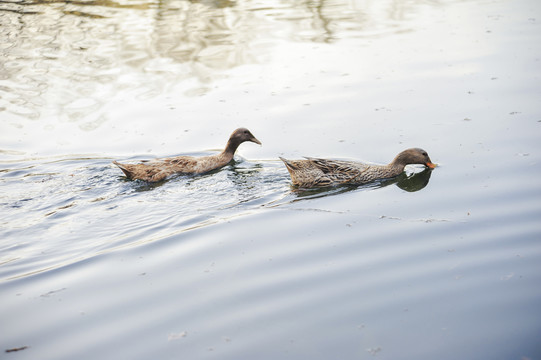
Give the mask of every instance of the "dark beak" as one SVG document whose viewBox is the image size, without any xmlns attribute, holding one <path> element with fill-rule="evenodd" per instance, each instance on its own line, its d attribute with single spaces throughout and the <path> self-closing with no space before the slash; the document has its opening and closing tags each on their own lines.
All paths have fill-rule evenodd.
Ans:
<svg viewBox="0 0 541 360">
<path fill-rule="evenodd" d="M 252 135 L 252 137 L 249 141 L 253 142 L 257 144 L 262 145 L 260 141 L 254 137 Z"/>
</svg>

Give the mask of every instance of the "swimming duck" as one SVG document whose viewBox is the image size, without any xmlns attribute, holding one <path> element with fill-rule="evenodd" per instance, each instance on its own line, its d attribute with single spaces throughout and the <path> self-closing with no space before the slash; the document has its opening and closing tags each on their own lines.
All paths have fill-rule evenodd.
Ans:
<svg viewBox="0 0 541 360">
<path fill-rule="evenodd" d="M 113 161 L 124 173 L 129 180 L 138 179 L 150 182 L 158 182 L 173 174 L 202 174 L 222 167 L 228 164 L 233 158 L 235 152 L 241 143 L 248 141 L 261 145 L 261 143 L 247 128 L 238 128 L 231 135 L 224 150 L 218 154 L 200 157 L 182 156 L 158 159 L 143 163 L 137 164 L 124 164 Z"/>
<path fill-rule="evenodd" d="M 426 166 L 431 169 L 435 168 L 436 164 L 432 163 L 426 151 L 418 148 L 413 148 L 400 152 L 389 165 L 374 165 L 351 161 L 345 161 L 306 157 L 306 160 L 288 160 L 280 157 L 290 174 L 293 184 L 302 188 L 323 187 L 344 184 L 353 184 L 358 185 L 368 183 L 377 180 L 391 178 L 400 174 L 404 171 L 404 167 L 409 164 L 421 164 Z"/>
</svg>

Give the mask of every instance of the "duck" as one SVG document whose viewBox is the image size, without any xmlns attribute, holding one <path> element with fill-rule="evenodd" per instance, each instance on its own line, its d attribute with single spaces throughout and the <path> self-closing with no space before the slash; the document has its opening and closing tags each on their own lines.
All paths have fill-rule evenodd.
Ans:
<svg viewBox="0 0 541 360">
<path fill-rule="evenodd" d="M 238 147 L 244 142 L 252 142 L 261 145 L 261 143 L 247 128 L 237 128 L 231 135 L 224 150 L 220 153 L 202 157 L 182 156 L 158 159 L 136 164 L 126 164 L 113 161 L 113 163 L 120 168 L 129 180 L 142 180 L 148 182 L 158 182 L 163 180 L 169 176 L 176 174 L 202 174 L 222 167 L 231 162 Z"/>
<path fill-rule="evenodd" d="M 305 160 L 290 160 L 280 157 L 284 163 L 290 175 L 293 185 L 303 188 L 325 187 L 345 184 L 356 185 L 366 184 L 371 182 L 395 177 L 402 173 L 406 165 L 413 164 L 421 164 L 433 170 L 437 165 L 432 162 L 428 154 L 425 150 L 418 148 L 411 148 L 401 152 L 394 158 L 392 162 L 386 165 L 378 165 L 352 161 L 333 160 L 329 159 L 305 157 Z"/>
</svg>

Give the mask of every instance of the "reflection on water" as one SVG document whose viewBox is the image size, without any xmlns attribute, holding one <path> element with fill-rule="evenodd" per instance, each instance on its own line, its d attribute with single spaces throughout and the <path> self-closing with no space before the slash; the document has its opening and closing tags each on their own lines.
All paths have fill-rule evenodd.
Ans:
<svg viewBox="0 0 541 360">
<path fill-rule="evenodd" d="M 419 173 L 415 173 L 409 176 L 405 173 L 401 174 L 398 178 L 396 184 L 400 189 L 410 192 L 415 192 L 420 190 L 427 186 L 431 176 L 433 170 L 428 168 Z"/>
<path fill-rule="evenodd" d="M 0 61 L 0 111 L 9 114 L 14 126 L 20 126 L 21 118 L 33 120 L 46 116 L 54 117 L 56 121 L 78 122 L 81 129 L 87 131 L 94 130 L 107 120 L 107 114 L 100 111 L 107 101 L 120 95 L 146 99 L 162 94 L 167 89 L 191 78 L 197 79 L 200 85 L 186 91 L 185 96 L 201 95 L 209 91 L 211 82 L 223 76 L 222 71 L 244 64 L 265 62 L 272 54 L 272 40 L 283 38 L 292 41 L 329 43 L 347 36 L 368 36 L 407 30 L 401 21 L 420 4 L 413 2 L 384 1 L 376 4 L 371 1 L 317 1 L 285 3 L 280 2 L 182 1 L 144 1 L 136 2 L 94 1 L 55 1 L 17 1 L 0 3 L 0 34 L 3 38 Z"/>
</svg>

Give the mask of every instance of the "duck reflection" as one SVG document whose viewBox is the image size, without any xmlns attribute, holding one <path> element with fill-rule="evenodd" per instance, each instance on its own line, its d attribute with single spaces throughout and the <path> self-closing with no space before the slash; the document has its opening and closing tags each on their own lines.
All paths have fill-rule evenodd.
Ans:
<svg viewBox="0 0 541 360">
<path fill-rule="evenodd" d="M 418 173 L 414 173 L 409 176 L 405 173 L 401 174 L 396 180 L 396 186 L 408 192 L 415 192 L 421 190 L 428 185 L 433 169 L 427 168 L 423 171 Z"/>
</svg>

